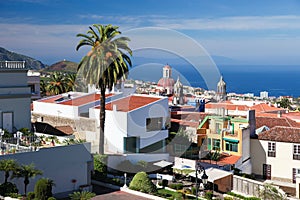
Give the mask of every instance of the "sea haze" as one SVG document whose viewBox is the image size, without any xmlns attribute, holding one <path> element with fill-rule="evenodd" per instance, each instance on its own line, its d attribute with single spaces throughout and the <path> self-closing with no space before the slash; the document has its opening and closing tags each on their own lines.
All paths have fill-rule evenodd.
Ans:
<svg viewBox="0 0 300 200">
<path fill-rule="evenodd" d="M 227 86 L 227 92 L 234 92 L 239 94 L 252 93 L 258 97 L 261 91 L 268 91 L 270 96 L 287 96 L 300 97 L 300 66 L 282 65 L 217 65 L 218 69 L 223 76 Z M 173 64 L 169 63 L 172 68 L 172 77 L 176 80 L 178 75 L 183 84 L 208 89 L 201 75 L 193 66 L 187 65 Z M 164 65 L 160 63 L 154 64 L 149 64 L 136 66 L 131 69 L 129 74 L 129 78 L 140 80 L 157 82 L 162 76 L 162 69 Z M 212 89 L 216 90 L 216 86 Z"/>
</svg>

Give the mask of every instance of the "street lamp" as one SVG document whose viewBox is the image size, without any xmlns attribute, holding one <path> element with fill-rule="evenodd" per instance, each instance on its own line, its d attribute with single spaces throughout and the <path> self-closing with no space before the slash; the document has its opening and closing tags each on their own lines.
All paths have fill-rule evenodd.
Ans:
<svg viewBox="0 0 300 200">
<path fill-rule="evenodd" d="M 200 164 L 201 163 L 196 161 L 195 167 L 196 183 L 196 199 L 198 199 L 198 187 L 199 189 L 198 184 L 198 173 L 201 174 L 199 173 L 203 172 L 203 176 L 202 174 L 201 178 L 203 185 L 206 185 L 208 180 L 208 176 L 206 175 L 205 168 Z"/>
<path fill-rule="evenodd" d="M 127 179 L 126 181 L 127 175 L 127 173 L 124 173 L 124 184 L 123 188 L 127 188 L 127 183 L 126 185 Z"/>
<path fill-rule="evenodd" d="M 2 138 L 5 132 L 1 127 L 0 130 L 0 146 L 2 152 Z"/>
</svg>

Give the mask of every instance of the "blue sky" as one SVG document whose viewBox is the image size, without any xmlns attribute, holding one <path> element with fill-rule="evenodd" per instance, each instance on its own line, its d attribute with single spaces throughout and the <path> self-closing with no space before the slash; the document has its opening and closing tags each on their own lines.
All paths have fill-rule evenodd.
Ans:
<svg viewBox="0 0 300 200">
<path fill-rule="evenodd" d="M 290 0 L 279 1 L 275 0 L 254 0 L 250 1 L 242 0 L 220 0 L 216 1 L 200 0 L 130 0 L 126 1 L 122 0 L 107 1 L 97 0 L 6 0 L 0 2 L 0 45 L 6 49 L 27 55 L 42 61 L 48 65 L 64 59 L 78 62 L 87 50 L 83 49 L 77 52 L 75 48 L 79 40 L 76 36 L 77 33 L 85 33 L 90 25 L 96 23 L 118 25 L 124 34 L 135 28 L 152 27 L 162 27 L 177 31 L 189 37 L 200 44 L 211 55 L 224 56 L 245 64 L 279 64 L 296 65 L 300 64 L 300 1 Z M 169 36 L 170 45 L 178 46 L 176 38 Z M 144 41 L 149 40 L 145 31 L 138 37 L 144 37 Z M 158 32 L 154 40 L 165 40 Z M 191 50 L 191 56 L 197 56 Z"/>
</svg>

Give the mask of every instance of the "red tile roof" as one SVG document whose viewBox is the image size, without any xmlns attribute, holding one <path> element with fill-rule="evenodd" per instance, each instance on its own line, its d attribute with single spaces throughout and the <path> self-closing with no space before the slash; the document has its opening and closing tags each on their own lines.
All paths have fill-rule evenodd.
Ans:
<svg viewBox="0 0 300 200">
<path fill-rule="evenodd" d="M 67 105 L 78 106 L 86 104 L 92 102 L 100 100 L 100 94 L 92 93 L 94 94 L 90 94 L 75 98 L 60 102 L 57 104 Z"/>
<path fill-rule="evenodd" d="M 285 110 L 281 108 L 277 108 L 273 106 L 271 106 L 265 103 L 263 103 L 255 105 L 251 107 L 250 106 L 251 110 L 255 110 L 256 113 L 263 112 L 274 112 L 279 111 L 283 111 Z"/>
<path fill-rule="evenodd" d="M 237 163 L 238 161 L 241 157 L 242 156 L 229 155 L 225 155 L 223 154 L 219 160 L 218 163 L 220 165 L 225 165 L 232 164 L 230 165 Z"/>
<path fill-rule="evenodd" d="M 113 110 L 113 105 L 116 105 L 117 109 L 117 111 L 128 112 L 154 102 L 162 99 L 160 98 L 153 97 L 147 96 L 139 96 L 133 95 L 120 99 L 116 100 L 107 104 L 106 105 L 106 110 Z M 95 108 L 98 108 L 99 110 L 100 106 L 99 106 Z"/>
<path fill-rule="evenodd" d="M 258 139 L 263 140 L 273 141 L 280 142 L 299 143 L 300 143 L 300 128 L 290 127 L 276 126 L 267 131 L 263 132 L 258 135 Z"/>
<path fill-rule="evenodd" d="M 224 108 L 228 110 L 237 110 L 244 111 L 249 110 L 249 107 L 245 105 L 237 105 L 230 103 L 209 103 L 205 105 L 205 108 L 210 109 L 220 108 Z"/>
<path fill-rule="evenodd" d="M 55 103 L 55 100 L 62 98 L 62 97 L 61 93 L 60 95 L 57 95 L 45 98 L 38 100 L 40 102 L 51 103 Z"/>
<path fill-rule="evenodd" d="M 263 126 L 268 126 L 266 127 L 272 128 L 276 126 L 294 127 L 296 127 L 300 128 L 300 124 L 295 121 L 290 119 L 286 117 L 277 117 L 277 115 L 275 116 L 266 116 L 268 117 L 260 116 L 256 116 L 256 127 L 259 128 Z"/>
</svg>

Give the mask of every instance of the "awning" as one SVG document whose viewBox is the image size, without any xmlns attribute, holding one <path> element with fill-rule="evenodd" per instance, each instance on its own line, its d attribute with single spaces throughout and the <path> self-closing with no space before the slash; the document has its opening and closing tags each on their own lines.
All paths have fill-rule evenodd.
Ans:
<svg viewBox="0 0 300 200">
<path fill-rule="evenodd" d="M 172 162 L 164 161 L 166 160 L 161 160 L 161 161 L 154 163 L 153 164 L 153 165 L 158 166 L 163 168 L 169 166 L 173 164 Z"/>
<path fill-rule="evenodd" d="M 239 143 L 239 140 L 228 138 L 224 138 L 222 139 L 229 142 L 238 143 Z"/>
<path fill-rule="evenodd" d="M 205 170 L 206 174 L 208 177 L 208 181 L 211 182 L 215 182 L 213 181 L 218 180 L 225 177 L 232 175 L 232 173 L 230 172 L 215 168 L 209 168 Z M 190 176 L 195 177 L 196 177 L 195 172 L 193 172 L 189 173 Z M 200 180 L 203 174 L 203 172 L 201 172 L 201 173 L 197 175 Z"/>
<path fill-rule="evenodd" d="M 178 166 L 174 166 L 171 168 L 181 170 L 187 169 L 191 169 L 193 168 L 187 165 L 176 165 Z"/>
</svg>

